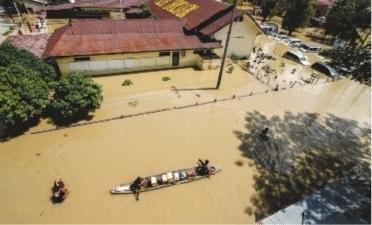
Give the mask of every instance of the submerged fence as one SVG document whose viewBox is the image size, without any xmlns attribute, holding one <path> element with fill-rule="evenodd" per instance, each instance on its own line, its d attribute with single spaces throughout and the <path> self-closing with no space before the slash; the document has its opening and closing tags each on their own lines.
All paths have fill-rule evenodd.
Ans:
<svg viewBox="0 0 372 225">
<path fill-rule="evenodd" d="M 215 98 L 214 100 L 202 102 L 194 102 L 196 103 L 180 106 L 176 106 L 159 109 L 142 112 L 131 114 L 122 114 L 119 116 L 103 119 L 92 121 L 82 122 L 65 126 L 57 126 L 53 128 L 37 131 L 26 133 L 27 134 L 37 134 L 49 132 L 64 129 L 76 127 L 88 125 L 100 123 L 129 118 L 142 116 L 146 115 L 159 113 L 168 111 L 184 109 L 194 107 L 202 106 L 226 101 L 239 100 L 243 98 L 249 97 L 262 94 L 266 94 L 270 92 L 285 90 L 288 88 L 292 88 L 296 85 L 295 81 L 293 84 L 286 88 L 274 88 L 270 87 L 264 91 L 258 92 L 253 92 L 253 91 L 248 94 L 239 95 L 235 95 L 235 94 L 230 97 L 224 98 L 219 98 L 221 99 Z M 298 83 L 299 85 L 304 86 L 306 85 Z M 328 78 L 325 82 L 329 82 Z M 309 86 L 312 84 L 306 84 Z"/>
</svg>

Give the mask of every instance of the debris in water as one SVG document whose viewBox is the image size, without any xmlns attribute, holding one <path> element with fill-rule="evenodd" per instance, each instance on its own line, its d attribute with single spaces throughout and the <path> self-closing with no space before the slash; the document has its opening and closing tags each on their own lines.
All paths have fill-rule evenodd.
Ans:
<svg viewBox="0 0 372 225">
<path fill-rule="evenodd" d="M 243 166 L 244 165 L 244 161 L 239 159 L 240 160 L 238 160 L 234 163 L 239 166 Z"/>
</svg>

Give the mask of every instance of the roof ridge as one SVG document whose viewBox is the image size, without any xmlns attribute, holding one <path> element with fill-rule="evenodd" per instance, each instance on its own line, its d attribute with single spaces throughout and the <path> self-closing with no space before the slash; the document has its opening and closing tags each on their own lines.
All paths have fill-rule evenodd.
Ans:
<svg viewBox="0 0 372 225">
<path fill-rule="evenodd" d="M 67 31 L 70 26 L 68 25 L 66 25 L 56 29 L 50 37 L 49 39 L 46 47 L 45 50 L 42 55 L 42 58 L 48 58 L 50 53 L 51 52 L 53 51 L 57 44 Z"/>
</svg>

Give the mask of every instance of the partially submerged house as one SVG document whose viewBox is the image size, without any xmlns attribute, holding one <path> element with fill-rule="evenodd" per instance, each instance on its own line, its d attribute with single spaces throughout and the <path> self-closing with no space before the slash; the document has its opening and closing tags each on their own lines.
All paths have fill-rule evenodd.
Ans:
<svg viewBox="0 0 372 225">
<path fill-rule="evenodd" d="M 122 72 L 139 71 L 156 69 L 192 66 L 196 66 L 202 69 L 216 68 L 219 62 L 218 58 L 213 54 L 213 50 L 222 47 L 219 42 L 203 42 L 195 35 L 189 35 L 185 34 L 183 28 L 185 20 L 167 20 L 141 19 L 139 20 L 72 20 L 71 23 L 56 30 L 50 38 L 42 56 L 43 58 L 55 61 L 62 75 L 65 75 L 73 71 L 78 71 L 85 75 L 108 74 Z"/>
<path fill-rule="evenodd" d="M 228 4 L 214 0 L 149 0 L 147 3 L 150 11 L 155 18 L 162 19 L 186 19 L 185 28 L 186 33 L 198 35 L 203 40 L 218 40 L 223 46 L 225 43 L 231 16 L 232 6 Z M 234 22 L 231 34 L 229 46 L 227 54 L 230 57 L 234 55 L 240 57 L 248 57 L 253 47 L 257 36 L 264 33 L 258 25 L 249 14 L 241 10 L 235 9 L 233 18 Z M 215 51 L 217 55 L 222 56 L 223 49 L 219 49 Z"/>
<path fill-rule="evenodd" d="M 231 5 L 213 0 L 148 0 L 146 7 L 152 15 L 152 19 L 122 19 L 118 20 L 106 19 L 88 19 L 70 20 L 69 24 L 57 29 L 48 40 L 40 39 L 38 46 L 46 46 L 41 58 L 54 62 L 61 74 L 65 75 L 75 70 L 86 75 L 96 75 L 175 67 L 196 66 L 203 70 L 217 68 L 221 62 L 219 58 L 222 54 L 233 9 Z M 234 21 L 227 56 L 248 57 L 253 48 L 257 36 L 264 33 L 251 17 L 243 11 L 235 10 L 233 16 Z M 144 0 L 81 0 L 74 3 L 58 5 L 59 9 L 73 5 L 81 7 L 97 7 L 97 3 L 102 3 L 101 7 L 106 7 L 110 9 L 121 7 L 126 3 L 129 9 L 134 5 L 142 4 Z"/>
</svg>

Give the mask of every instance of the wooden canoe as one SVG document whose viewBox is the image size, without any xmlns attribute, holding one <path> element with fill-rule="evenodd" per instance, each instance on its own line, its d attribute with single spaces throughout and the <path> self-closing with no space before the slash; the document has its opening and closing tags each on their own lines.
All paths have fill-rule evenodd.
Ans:
<svg viewBox="0 0 372 225">
<path fill-rule="evenodd" d="M 206 176 L 199 175 L 195 172 L 197 167 L 192 167 L 192 168 L 176 170 L 155 175 L 146 177 L 143 179 L 145 180 L 140 190 L 142 192 L 154 190 L 166 187 L 190 182 L 202 179 L 208 177 Z M 130 194 L 134 193 L 130 190 L 130 186 L 133 182 L 124 183 L 114 187 L 110 190 L 112 194 Z M 222 167 L 217 165 L 209 165 L 208 168 L 210 172 L 210 176 L 214 175 L 223 169 Z"/>
</svg>

